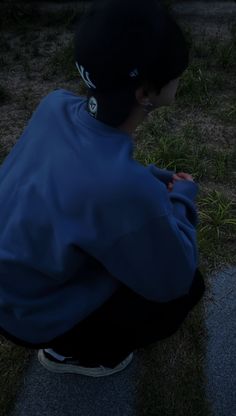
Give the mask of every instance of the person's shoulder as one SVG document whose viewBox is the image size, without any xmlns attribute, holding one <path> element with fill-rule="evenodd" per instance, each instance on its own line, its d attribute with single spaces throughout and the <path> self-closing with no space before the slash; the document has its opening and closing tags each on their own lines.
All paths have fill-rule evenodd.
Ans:
<svg viewBox="0 0 236 416">
<path fill-rule="evenodd" d="M 84 99 L 84 97 L 76 94 L 74 92 L 61 88 L 49 92 L 46 96 L 45 95 L 41 101 L 41 103 L 58 103 L 71 100 L 83 101 Z"/>
</svg>

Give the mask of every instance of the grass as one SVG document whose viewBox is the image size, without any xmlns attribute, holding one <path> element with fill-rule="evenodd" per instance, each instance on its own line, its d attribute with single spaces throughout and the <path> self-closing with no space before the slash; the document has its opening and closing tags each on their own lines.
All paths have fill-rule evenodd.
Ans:
<svg viewBox="0 0 236 416">
<path fill-rule="evenodd" d="M 233 182 L 234 178 L 233 174 L 235 161 L 235 156 L 234 152 L 231 151 L 233 150 L 223 151 L 217 150 L 213 150 L 210 152 L 209 150 L 210 166 L 209 178 L 221 183 Z"/>
<path fill-rule="evenodd" d="M 11 96 L 11 95 L 6 87 L 5 87 L 1 85 L 0 86 L 0 106 L 4 104 L 8 101 Z"/>
<path fill-rule="evenodd" d="M 205 65 L 201 63 L 192 62 L 181 78 L 181 79 L 176 98 L 179 105 L 185 107 L 189 105 L 193 107 L 204 108 L 211 106 L 215 104 L 214 90 L 215 86 L 216 76 L 212 77 L 206 70 Z M 218 87 L 222 86 L 220 77 L 217 79 Z"/>
<path fill-rule="evenodd" d="M 32 352 L 7 341 L 2 337 L 0 335 L 0 350 L 1 352 L 0 357 L 1 379 L 1 384 L 0 407 L 2 416 L 8 416 L 10 411 L 14 404 L 15 396 L 20 386 L 21 376 L 27 365 L 29 361 L 30 356 Z"/>
<path fill-rule="evenodd" d="M 228 71 L 233 71 L 236 66 L 236 54 L 235 41 L 233 38 L 228 41 L 224 42 L 216 39 L 201 40 L 200 42 L 195 42 L 193 45 L 193 53 L 196 59 L 206 59 L 207 68 L 217 67 L 218 69 L 222 69 Z"/>
<path fill-rule="evenodd" d="M 205 265 L 207 260 L 208 270 L 213 270 L 225 263 L 233 264 L 236 260 L 235 252 L 233 249 L 229 250 L 229 243 L 234 241 L 236 230 L 236 206 L 235 202 L 226 197 L 222 192 L 211 190 L 200 197 L 198 202 L 200 222 L 198 228 L 198 236 L 199 248 L 201 255 L 202 261 Z"/>
<path fill-rule="evenodd" d="M 79 20 L 81 15 L 83 14 L 87 7 L 86 3 L 81 4 L 75 8 L 66 6 L 63 10 L 53 11 L 46 11 L 42 12 L 36 2 L 26 2 L 22 0 L 18 1 L 12 0 L 3 0 L 3 4 L 1 5 L 0 24 L 0 30 L 5 31 L 13 31 L 19 34 L 24 34 L 27 32 L 33 32 L 36 30 L 40 31 L 43 28 L 53 27 L 73 31 L 75 24 Z"/>
<path fill-rule="evenodd" d="M 35 7 L 31 4 L 25 4 L 19 0 L 18 4 L 13 0 L 3 1 L 1 6 L 0 25 L 0 30 L 17 30 L 18 28 L 22 29 L 28 27 L 28 25 L 32 25 L 37 22 L 38 17 L 37 6 Z"/>
<path fill-rule="evenodd" d="M 228 98 L 223 107 L 221 108 L 219 102 L 219 107 L 213 109 L 213 114 L 225 124 L 234 125 L 236 124 L 236 99 L 234 96 L 232 99 Z"/>
<path fill-rule="evenodd" d="M 164 109 L 151 116 L 139 129 L 137 133 L 136 146 L 134 156 L 138 161 L 144 165 L 154 163 L 158 166 L 169 170 L 190 172 L 197 181 L 200 182 L 200 188 L 206 189 L 204 183 L 211 182 L 216 183 L 216 189 L 219 184 L 223 184 L 227 187 L 231 184 L 234 188 L 236 183 L 235 168 L 235 160 L 236 150 L 231 149 L 223 150 L 220 148 L 209 146 L 208 142 L 211 138 L 193 122 L 188 122 L 176 132 L 173 121 L 174 117 L 174 108 L 171 109 Z M 210 271 L 212 271 L 223 264 L 236 261 L 232 244 L 236 230 L 236 213 L 235 204 L 226 197 L 223 193 L 213 189 L 201 193 L 198 201 L 199 207 L 200 222 L 201 224 L 198 231 L 198 236 L 202 262 L 202 266 Z"/>
<path fill-rule="evenodd" d="M 174 335 L 143 350 L 142 358 L 140 361 L 142 377 L 138 386 L 136 414 L 140 416 L 204 416 L 211 415 L 211 410 L 208 402 L 202 398 L 205 396 L 204 385 L 204 375 L 202 369 L 202 363 L 205 353 L 204 349 L 205 335 L 202 325 L 202 304 L 198 304 L 192 311 L 181 327 Z"/>
<path fill-rule="evenodd" d="M 0 25 L 0 30 L 13 31 L 18 34 L 37 30 L 41 30 L 41 28 L 54 27 L 56 28 L 73 30 L 74 25 L 79 19 L 86 7 L 86 5 L 82 6 L 79 10 L 72 7 L 67 7 L 60 11 L 55 12 L 51 11 L 46 11 L 42 12 L 39 8 L 39 5 L 35 2 L 24 2 L 23 0 L 16 2 L 13 0 L 3 1 L 1 6 Z"/>
<path fill-rule="evenodd" d="M 86 95 L 87 88 L 84 84 L 78 71 L 75 64 L 74 47 L 72 39 L 67 45 L 58 45 L 56 51 L 52 57 L 48 59 L 44 66 L 42 73 L 42 79 L 45 81 L 49 81 L 53 80 L 56 76 L 66 81 L 74 81 L 78 82 L 77 90 L 79 88 L 81 94 Z"/>
<path fill-rule="evenodd" d="M 184 127 L 180 128 L 177 133 L 173 132 L 173 109 L 169 111 L 166 109 L 157 113 L 144 123 L 138 132 L 137 144 L 134 156 L 138 161 L 144 165 L 151 163 L 155 163 L 159 167 L 171 170 L 190 172 L 200 184 L 200 190 L 209 181 L 218 184 L 223 183 L 227 188 L 230 183 L 235 187 L 235 158 L 236 152 L 231 149 L 225 150 L 210 147 L 206 144 L 209 138 L 204 136 L 204 132 L 200 130 L 198 126 L 193 123 L 186 123 Z M 201 265 L 208 272 L 216 270 L 224 264 L 233 264 L 236 260 L 235 251 L 233 247 L 236 231 L 236 213 L 235 204 L 230 200 L 223 193 L 216 190 L 209 190 L 201 192 L 198 201 L 200 224 L 198 231 L 198 237 Z"/>
<path fill-rule="evenodd" d="M 187 137 L 183 135 L 174 136 L 167 136 L 161 137 L 155 150 L 148 153 L 141 148 L 137 154 L 138 159 L 142 164 L 154 163 L 163 168 L 178 171 L 191 171 L 193 176 L 197 179 L 199 179 L 206 176 L 207 172 L 205 164 L 205 146 L 199 146 L 197 142 L 189 142 Z"/>
<path fill-rule="evenodd" d="M 141 163 L 145 165 L 150 163 L 154 163 L 160 167 L 171 170 L 191 172 L 193 176 L 196 180 L 216 180 L 222 183 L 228 182 L 231 178 L 234 167 L 235 155 L 231 150 L 225 151 L 208 148 L 205 137 L 201 137 L 205 133 L 201 131 L 198 126 L 192 123 L 187 123 L 178 133 L 170 132 L 170 125 L 168 128 L 168 122 L 163 120 L 163 112 L 160 115 L 156 114 L 156 116 L 145 123 L 139 132 L 135 154 L 135 158 Z"/>
<path fill-rule="evenodd" d="M 31 117 L 34 110 L 34 106 L 32 106 L 32 90 L 29 86 L 28 90 L 22 91 L 20 98 L 15 99 L 20 106 L 21 110 L 23 110 L 25 116 L 25 120 L 29 120 Z"/>
<path fill-rule="evenodd" d="M 0 142 L 0 164 L 2 164 L 2 163 L 6 157 L 7 155 L 5 150 L 2 144 Z"/>
<path fill-rule="evenodd" d="M 48 59 L 48 60 L 45 64 L 43 72 L 43 80 L 51 80 L 54 76 L 59 76 L 67 81 L 72 80 L 79 78 L 78 71 L 75 65 L 74 51 L 72 41 L 68 45 L 64 46 L 58 46 L 56 51 L 53 57 Z"/>
<path fill-rule="evenodd" d="M 0 68 L 3 69 L 7 68 L 8 64 L 8 59 L 9 51 L 10 53 L 12 48 L 8 40 L 4 35 L 4 33 L 2 33 L 0 37 L 0 52 L 1 50 L 0 59 Z"/>
<path fill-rule="evenodd" d="M 206 233 L 210 237 L 215 238 L 219 241 L 221 236 L 224 237 L 233 234 L 236 230 L 236 204 L 232 201 L 227 198 L 221 193 L 214 190 L 209 192 L 207 196 L 201 199 L 199 204 L 200 206 L 200 213 L 201 225 L 199 229 L 199 233 Z"/>
<path fill-rule="evenodd" d="M 236 23 L 232 23 L 230 27 L 231 39 L 235 47 L 236 45 Z"/>
<path fill-rule="evenodd" d="M 180 86 L 177 95 L 177 101 L 179 105 L 184 107 L 187 105 L 194 107 L 199 107 L 204 110 L 216 106 L 216 92 L 223 91 L 228 80 L 229 74 L 234 74 L 236 70 L 236 31 L 234 23 L 230 28 L 231 38 L 226 41 L 204 37 L 199 40 L 194 40 L 190 28 L 183 28 L 185 36 L 190 48 L 190 64 L 181 79 Z M 230 113 L 234 118 L 234 108 L 232 108 Z"/>
</svg>

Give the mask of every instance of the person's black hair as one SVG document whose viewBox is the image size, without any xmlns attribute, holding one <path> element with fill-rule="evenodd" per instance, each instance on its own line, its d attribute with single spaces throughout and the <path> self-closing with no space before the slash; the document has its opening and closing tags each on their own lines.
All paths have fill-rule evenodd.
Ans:
<svg viewBox="0 0 236 416">
<path fill-rule="evenodd" d="M 118 23 L 122 26 L 121 38 L 135 35 L 136 43 L 140 42 L 140 53 L 137 52 L 137 59 L 139 68 L 140 76 L 136 78 L 132 78 L 129 83 L 119 83 L 119 75 L 116 81 L 108 89 L 92 89 L 88 88 L 87 93 L 88 100 L 91 96 L 96 98 L 98 104 L 97 119 L 111 126 L 116 127 L 122 124 L 128 117 L 134 107 L 138 105 L 135 95 L 136 89 L 141 86 L 146 86 L 147 91 L 154 91 L 158 94 L 164 86 L 174 79 L 178 78 L 188 66 L 189 54 L 189 46 L 179 26 L 172 15 L 165 10 L 161 5 L 160 1 L 152 0 L 105 0 L 101 3 L 107 22 L 116 15 L 116 6 L 120 13 L 121 19 Z M 99 10 L 99 4 L 94 5 L 87 14 L 94 17 Z M 124 59 L 129 59 L 129 51 L 124 51 Z M 123 7 L 124 18 L 122 21 L 122 13 L 121 4 Z M 117 39 L 114 39 L 114 48 L 116 45 Z M 94 42 L 96 42 L 96 33 L 94 36 Z M 109 36 L 109 29 L 107 29 L 107 36 Z M 106 32 L 106 26 L 102 29 Z M 92 55 L 89 60 L 93 60 Z"/>
</svg>

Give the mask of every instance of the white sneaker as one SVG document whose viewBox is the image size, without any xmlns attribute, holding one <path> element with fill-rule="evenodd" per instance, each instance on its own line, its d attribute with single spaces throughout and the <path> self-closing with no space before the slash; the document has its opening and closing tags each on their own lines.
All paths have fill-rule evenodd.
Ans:
<svg viewBox="0 0 236 416">
<path fill-rule="evenodd" d="M 128 366 L 133 359 L 133 352 L 128 355 L 123 361 L 113 368 L 105 367 L 101 365 L 97 367 L 87 367 L 81 366 L 79 360 L 73 360 L 70 358 L 66 358 L 62 361 L 60 357 L 56 358 L 49 353 L 46 349 L 40 349 L 38 352 L 38 359 L 41 364 L 48 370 L 52 372 L 59 373 L 71 373 L 89 376 L 96 377 L 102 377 L 114 374 L 123 370 Z"/>
</svg>

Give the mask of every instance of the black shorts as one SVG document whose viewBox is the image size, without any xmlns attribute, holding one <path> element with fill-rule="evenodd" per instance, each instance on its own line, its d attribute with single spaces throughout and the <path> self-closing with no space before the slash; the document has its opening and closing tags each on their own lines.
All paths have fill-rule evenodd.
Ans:
<svg viewBox="0 0 236 416">
<path fill-rule="evenodd" d="M 127 356 L 130 352 L 146 346 L 171 335 L 177 330 L 189 312 L 198 302 L 201 298 L 205 290 L 205 286 L 203 278 L 199 270 L 197 269 L 190 289 L 188 294 L 172 301 L 164 303 L 150 301 L 137 294 L 124 285 L 121 286 L 116 293 L 111 296 L 102 306 L 70 330 L 47 343 L 33 344 L 20 340 L 2 330 L 0 330 L 5 337 L 17 344 L 26 347 L 34 349 L 45 348 L 52 348 L 62 355 L 77 357 L 89 365 L 95 365 L 100 362 L 106 365 L 113 365 L 117 363 Z"/>
</svg>

